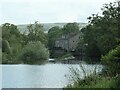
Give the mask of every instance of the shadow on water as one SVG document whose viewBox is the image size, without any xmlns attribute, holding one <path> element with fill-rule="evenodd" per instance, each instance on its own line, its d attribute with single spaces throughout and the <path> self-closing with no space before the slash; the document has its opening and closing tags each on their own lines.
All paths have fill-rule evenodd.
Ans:
<svg viewBox="0 0 120 90">
<path fill-rule="evenodd" d="M 78 64 L 82 63 L 91 64 L 101 64 L 101 62 L 99 58 L 81 58 L 83 59 L 79 58 L 74 58 L 76 59 L 70 59 L 64 60 L 66 59 L 61 60 L 57 60 L 57 59 L 53 62 L 51 63 L 56 63 L 69 64 Z"/>
</svg>

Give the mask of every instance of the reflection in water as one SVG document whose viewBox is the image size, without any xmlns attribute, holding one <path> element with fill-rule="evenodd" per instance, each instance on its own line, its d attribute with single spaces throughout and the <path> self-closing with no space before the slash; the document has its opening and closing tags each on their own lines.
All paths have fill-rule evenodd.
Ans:
<svg viewBox="0 0 120 90">
<path fill-rule="evenodd" d="M 2 65 L 2 87 L 5 88 L 61 88 L 71 83 L 73 83 L 66 77 L 64 76 L 68 76 L 70 75 L 70 71 L 69 68 L 71 67 L 75 68 L 79 68 L 80 74 L 81 72 L 81 77 L 83 77 L 83 75 L 82 70 L 81 70 L 79 65 L 77 64 L 53 64 L 47 63 L 49 64 L 41 65 Z M 94 65 L 84 65 L 87 71 L 89 72 L 93 70 L 94 69 Z M 98 71 L 102 69 L 102 66 L 100 65 L 97 66 L 101 67 L 96 70 Z"/>
</svg>

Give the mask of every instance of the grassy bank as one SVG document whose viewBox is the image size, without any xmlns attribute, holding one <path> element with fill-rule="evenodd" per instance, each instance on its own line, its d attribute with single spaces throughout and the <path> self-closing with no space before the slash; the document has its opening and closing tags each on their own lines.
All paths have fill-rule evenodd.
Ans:
<svg viewBox="0 0 120 90">
<path fill-rule="evenodd" d="M 69 85 L 63 89 L 72 88 L 112 88 L 110 89 L 115 88 L 120 88 L 120 84 L 119 86 L 120 82 L 120 75 L 114 77 L 102 76 L 98 76 L 100 75 L 96 76 L 91 76 L 84 78 L 86 79 L 79 80 L 79 82 L 74 82 L 74 84 L 73 85 Z"/>
<path fill-rule="evenodd" d="M 74 58 L 72 54 L 70 53 L 64 53 L 64 54 L 55 58 L 57 60 L 66 60 L 73 59 Z"/>
<path fill-rule="evenodd" d="M 71 88 L 120 88 L 120 46 L 119 44 L 116 48 L 109 51 L 108 54 L 107 54 L 103 56 L 102 57 L 101 59 L 102 63 L 104 66 L 101 72 L 101 74 L 97 74 L 96 71 L 96 66 L 95 68 L 91 75 L 87 75 L 87 71 L 86 73 L 84 66 L 83 68 L 82 64 L 80 64 L 81 68 L 79 69 L 82 69 L 85 77 L 83 78 L 85 79 L 80 79 L 79 71 L 80 73 L 80 71 L 72 69 L 74 77 L 73 76 L 74 83 L 73 85 L 69 85 L 66 87 Z"/>
<path fill-rule="evenodd" d="M 98 77 L 95 79 L 94 79 L 90 77 L 89 78 L 85 78 L 85 79 L 80 81 L 78 82 L 80 83 L 76 82 L 72 85 L 68 85 L 67 88 L 110 88 L 110 84 L 112 81 L 113 80 L 103 77 Z"/>
<path fill-rule="evenodd" d="M 73 81 L 75 82 L 72 84 L 66 85 L 68 86 L 63 89 L 72 88 L 112 88 L 110 89 L 115 88 L 120 88 L 120 74 L 117 74 L 114 76 L 109 75 L 109 73 L 107 73 L 103 70 L 105 70 L 105 68 L 103 68 L 102 72 L 97 73 L 97 66 L 95 66 L 93 72 L 92 70 L 91 74 L 88 74 L 86 70 L 85 69 L 81 63 L 80 66 L 83 72 L 84 76 L 83 80 L 81 77 L 80 79 L 80 74 L 82 73 L 79 73 L 80 71 L 76 69 L 72 69 L 74 68 L 70 69 L 70 70 L 73 76 L 71 76 Z"/>
</svg>

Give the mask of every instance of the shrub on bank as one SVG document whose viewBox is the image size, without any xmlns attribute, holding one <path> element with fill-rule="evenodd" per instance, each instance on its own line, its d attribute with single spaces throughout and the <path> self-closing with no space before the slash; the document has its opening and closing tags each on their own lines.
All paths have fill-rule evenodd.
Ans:
<svg viewBox="0 0 120 90">
<path fill-rule="evenodd" d="M 0 47 L 0 65 L 2 62 L 2 49 Z"/>
<path fill-rule="evenodd" d="M 120 88 L 120 75 L 115 76 L 112 80 L 112 83 L 110 84 L 110 88 Z"/>
<path fill-rule="evenodd" d="M 6 53 L 7 54 L 11 54 L 12 50 L 11 52 L 11 48 L 8 41 L 6 40 L 2 40 L 2 52 Z"/>
<path fill-rule="evenodd" d="M 103 56 L 102 55 L 102 60 L 103 62 L 106 66 L 106 68 L 105 68 L 107 72 L 111 75 L 113 75 L 120 74 L 120 44 L 119 46 L 109 52 L 107 55 Z"/>
<path fill-rule="evenodd" d="M 46 48 L 45 47 L 40 41 L 36 41 L 38 42 L 29 42 L 23 49 L 19 57 L 19 59 L 23 61 L 23 63 L 34 63 L 43 61 L 48 59 L 49 55 L 48 49 Z"/>
</svg>

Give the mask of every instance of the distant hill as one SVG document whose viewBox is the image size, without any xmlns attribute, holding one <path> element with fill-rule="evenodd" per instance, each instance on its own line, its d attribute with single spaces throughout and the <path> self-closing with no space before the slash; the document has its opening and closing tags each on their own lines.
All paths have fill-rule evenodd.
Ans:
<svg viewBox="0 0 120 90">
<path fill-rule="evenodd" d="M 47 33 L 49 29 L 55 26 L 59 26 L 61 28 L 66 24 L 68 23 L 42 23 L 44 29 L 44 33 L 45 31 Z M 27 27 L 29 24 L 24 24 L 22 25 L 17 25 L 19 30 L 20 30 L 21 34 L 22 33 L 26 32 L 26 34 L 28 30 Z M 88 24 L 86 23 L 79 23 L 80 29 L 86 26 Z"/>
</svg>

